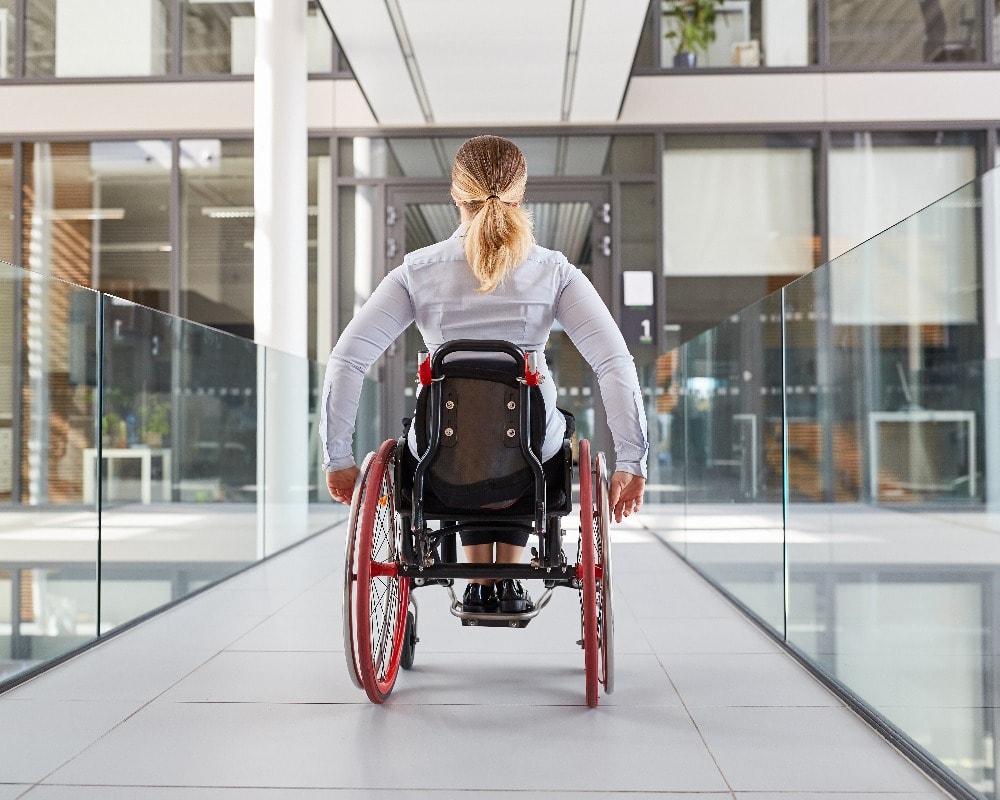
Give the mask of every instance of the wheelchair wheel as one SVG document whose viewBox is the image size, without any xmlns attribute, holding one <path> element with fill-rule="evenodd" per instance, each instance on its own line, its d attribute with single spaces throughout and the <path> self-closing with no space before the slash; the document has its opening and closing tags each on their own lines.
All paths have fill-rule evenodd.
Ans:
<svg viewBox="0 0 1000 800">
<path fill-rule="evenodd" d="M 418 640 L 416 633 L 416 615 L 412 608 L 407 611 L 405 628 L 401 653 L 400 656 L 400 667 L 407 670 L 412 668 L 414 661 L 416 644 Z"/>
<path fill-rule="evenodd" d="M 595 485 L 594 542 L 596 549 L 596 565 L 598 574 L 597 587 L 597 623 L 600 660 L 600 681 L 604 686 L 606 695 L 614 691 L 614 626 L 611 561 L 611 551 L 609 538 L 610 524 L 609 479 L 606 461 L 603 451 L 595 456 Z"/>
<path fill-rule="evenodd" d="M 343 591 L 342 622 L 345 653 L 349 675 L 356 688 L 364 689 L 361 679 L 356 633 L 357 629 L 355 593 L 357 585 L 357 564 L 356 559 L 359 522 L 361 517 L 361 506 L 364 499 L 371 465 L 376 453 L 370 452 L 362 463 L 353 493 L 346 539 L 345 567 Z"/>
<path fill-rule="evenodd" d="M 579 441 L 579 471 L 581 524 L 580 529 L 580 560 L 578 564 L 578 574 L 581 584 L 581 599 L 587 706 L 592 708 L 598 706 L 598 629 L 597 586 L 595 558 L 596 551 L 594 538 L 595 526 L 593 479 L 591 468 L 590 445 L 586 438 Z"/>
<path fill-rule="evenodd" d="M 362 685 L 371 701 L 382 703 L 392 690 L 399 668 L 405 630 L 410 580 L 399 576 L 400 538 L 392 484 L 392 464 L 397 440 L 386 440 L 372 461 L 364 490 L 357 546 L 357 574 L 355 598 L 357 657 Z"/>
</svg>

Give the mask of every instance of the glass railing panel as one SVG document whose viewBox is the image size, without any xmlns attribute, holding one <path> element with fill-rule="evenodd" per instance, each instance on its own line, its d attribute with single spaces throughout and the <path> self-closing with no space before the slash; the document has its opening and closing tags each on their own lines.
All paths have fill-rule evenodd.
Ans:
<svg viewBox="0 0 1000 800">
<path fill-rule="evenodd" d="M 102 463 L 102 515 L 101 628 L 105 632 L 247 566 L 259 558 L 257 513 L 258 349 L 252 342 L 112 297 L 104 296 Z"/>
<path fill-rule="evenodd" d="M 309 498 L 316 476 L 309 470 L 316 453 L 308 451 L 309 437 L 302 435 L 312 427 L 310 390 L 313 366 L 306 359 L 268 348 L 265 352 L 265 392 L 262 413 L 264 458 L 261 484 L 263 488 L 262 507 L 263 555 L 270 555 L 302 540 L 309 534 Z"/>
<path fill-rule="evenodd" d="M 684 407 L 686 441 L 685 470 L 687 525 L 686 558 L 780 633 L 784 627 L 784 586 L 781 434 L 783 427 L 780 297 L 772 295 L 686 344 L 685 402 Z"/>
<path fill-rule="evenodd" d="M 994 589 L 1000 552 L 996 546 L 997 523 L 983 505 L 984 435 L 984 332 L 981 306 L 980 185 L 974 182 L 784 289 L 786 394 L 789 400 L 787 533 L 789 597 L 788 641 L 975 789 L 993 794 L 997 629 Z"/>
<path fill-rule="evenodd" d="M 646 407 L 650 446 L 643 516 L 660 537 L 684 557 L 686 544 L 685 481 L 685 450 L 686 444 L 684 406 L 686 398 L 685 379 L 684 347 L 677 347 L 657 356 L 649 366 L 637 364 L 646 399 Z"/>
<path fill-rule="evenodd" d="M 94 465 L 87 455 L 95 448 L 98 368 L 98 295 L 91 291 L 0 263 L 0 503 L 5 507 L 0 519 L 0 681 L 79 647 L 96 636 L 98 624 L 98 518 L 95 503 L 83 500 Z"/>
</svg>

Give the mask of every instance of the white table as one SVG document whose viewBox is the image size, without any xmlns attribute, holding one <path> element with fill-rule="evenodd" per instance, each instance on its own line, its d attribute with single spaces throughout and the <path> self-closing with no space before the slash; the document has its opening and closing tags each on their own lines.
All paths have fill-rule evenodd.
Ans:
<svg viewBox="0 0 1000 800">
<path fill-rule="evenodd" d="M 171 449 L 167 448 L 140 447 L 126 448 L 102 448 L 101 453 L 102 459 L 108 461 L 108 478 L 109 490 L 112 483 L 113 475 L 112 462 L 116 460 L 138 459 L 140 464 L 141 503 L 147 505 L 152 502 L 152 458 L 162 459 L 162 499 L 166 500 L 170 499 L 171 481 Z M 97 448 L 84 448 L 83 453 L 83 503 L 94 503 L 96 496 L 95 489 Z"/>
<path fill-rule="evenodd" d="M 975 499 L 977 486 L 976 441 L 976 413 L 970 410 L 934 410 L 914 409 L 916 410 L 871 412 L 869 416 L 869 461 L 871 495 L 873 502 L 878 502 L 879 486 L 879 467 L 880 463 L 878 427 L 880 423 L 903 423 L 918 424 L 952 422 L 966 425 L 968 477 L 969 496 Z"/>
</svg>

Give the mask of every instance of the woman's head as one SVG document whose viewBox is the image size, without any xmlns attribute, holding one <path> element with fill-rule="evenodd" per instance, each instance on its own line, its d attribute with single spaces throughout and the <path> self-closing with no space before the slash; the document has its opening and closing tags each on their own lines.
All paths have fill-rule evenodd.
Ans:
<svg viewBox="0 0 1000 800">
<path fill-rule="evenodd" d="M 524 155 L 513 142 L 498 136 L 485 135 L 471 138 L 463 144 L 456 155 L 452 173 L 452 197 L 466 212 L 470 219 L 464 239 L 466 256 L 480 284 L 479 291 L 490 292 L 502 284 L 505 278 L 525 260 L 534 243 L 530 217 L 520 206 L 526 186 L 527 173 Z"/>
</svg>

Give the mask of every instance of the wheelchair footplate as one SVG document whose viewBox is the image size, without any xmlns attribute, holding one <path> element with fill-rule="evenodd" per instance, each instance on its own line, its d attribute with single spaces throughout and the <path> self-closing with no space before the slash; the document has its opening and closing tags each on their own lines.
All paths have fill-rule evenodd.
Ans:
<svg viewBox="0 0 1000 800">
<path fill-rule="evenodd" d="M 525 628 L 549 601 L 553 589 L 547 588 L 532 607 L 523 612 L 507 613 L 497 611 L 485 612 L 469 612 L 463 610 L 463 603 L 456 595 L 453 589 L 450 585 L 448 589 L 451 600 L 450 612 L 461 620 L 463 626 L 484 627 Z"/>
</svg>

